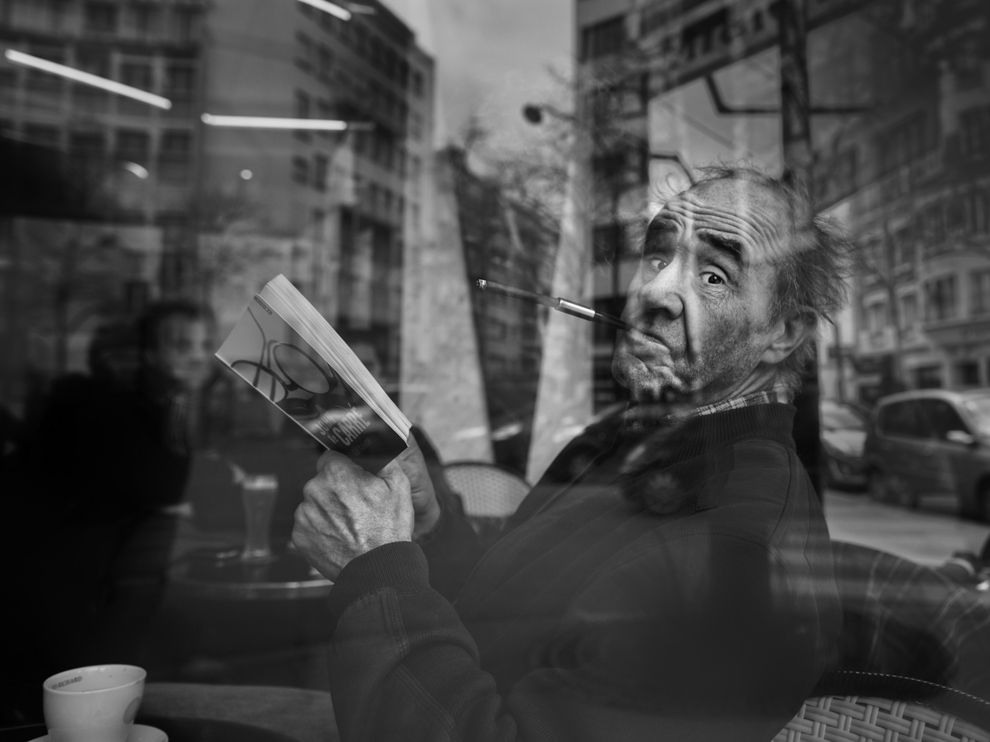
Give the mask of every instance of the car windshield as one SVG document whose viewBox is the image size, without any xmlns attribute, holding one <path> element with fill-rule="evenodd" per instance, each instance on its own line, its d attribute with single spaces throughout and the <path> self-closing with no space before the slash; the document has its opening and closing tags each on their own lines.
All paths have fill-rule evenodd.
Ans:
<svg viewBox="0 0 990 742">
<path fill-rule="evenodd" d="M 827 406 L 822 409 L 821 420 L 823 428 L 828 429 L 864 429 L 864 423 L 861 417 L 848 408 L 837 406 Z"/>
<path fill-rule="evenodd" d="M 967 399 L 964 404 L 980 434 L 990 436 L 990 395 Z"/>
</svg>

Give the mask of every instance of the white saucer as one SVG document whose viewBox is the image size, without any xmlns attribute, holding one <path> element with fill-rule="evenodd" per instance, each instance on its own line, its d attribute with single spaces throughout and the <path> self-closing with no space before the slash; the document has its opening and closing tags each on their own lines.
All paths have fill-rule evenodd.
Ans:
<svg viewBox="0 0 990 742">
<path fill-rule="evenodd" d="M 151 726 L 139 724 L 134 724 L 131 732 L 128 738 L 127 742 L 168 742 L 168 737 L 163 731 Z M 47 734 L 29 741 L 32 742 L 49 742 L 49 737 Z"/>
</svg>

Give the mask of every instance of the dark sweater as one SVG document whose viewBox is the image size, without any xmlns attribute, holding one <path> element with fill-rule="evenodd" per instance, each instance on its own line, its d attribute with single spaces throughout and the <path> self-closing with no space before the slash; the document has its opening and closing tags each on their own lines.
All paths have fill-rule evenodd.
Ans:
<svg viewBox="0 0 990 742">
<path fill-rule="evenodd" d="M 342 572 L 331 598 L 337 622 L 331 645 L 331 688 L 342 740 L 651 740 L 769 740 L 790 719 L 813 688 L 830 656 L 839 615 L 825 523 L 814 491 L 795 454 L 790 434 L 794 409 L 783 405 L 763 405 L 693 419 L 676 429 L 621 443 L 612 458 L 623 462 L 618 477 L 584 480 L 558 493 L 537 491 L 523 503 L 510 529 L 474 566 L 453 604 L 430 586 L 430 575 L 457 529 L 448 522 L 425 548 L 409 543 L 390 544 L 353 560 Z"/>
</svg>

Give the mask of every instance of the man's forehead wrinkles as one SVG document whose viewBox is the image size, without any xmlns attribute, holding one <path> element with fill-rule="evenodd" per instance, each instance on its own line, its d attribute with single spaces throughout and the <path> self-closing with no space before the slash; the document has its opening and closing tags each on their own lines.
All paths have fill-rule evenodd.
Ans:
<svg viewBox="0 0 990 742">
<path fill-rule="evenodd" d="M 705 204 L 694 204 L 672 203 L 670 207 L 670 212 L 692 222 L 696 228 L 712 228 L 724 231 L 735 231 L 751 239 L 762 231 L 744 217 L 732 211 L 722 209 Z"/>
<path fill-rule="evenodd" d="M 735 208 L 723 208 L 698 198 L 694 194 L 686 193 L 677 199 L 666 204 L 663 210 L 696 223 L 701 222 L 698 227 L 710 226 L 717 229 L 731 228 L 752 240 L 775 242 L 780 238 L 780 227 L 772 217 L 767 209 L 762 208 L 749 199 L 740 199 Z M 705 225 L 706 218 L 710 218 L 723 224 Z"/>
</svg>

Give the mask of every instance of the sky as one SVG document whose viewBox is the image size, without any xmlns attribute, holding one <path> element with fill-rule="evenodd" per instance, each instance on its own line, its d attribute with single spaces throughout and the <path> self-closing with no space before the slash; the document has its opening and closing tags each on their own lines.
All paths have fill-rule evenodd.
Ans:
<svg viewBox="0 0 990 742">
<path fill-rule="evenodd" d="M 529 102 L 548 102 L 562 97 L 561 86 L 548 71 L 551 67 L 568 76 L 572 66 L 573 0 L 384 0 L 384 4 L 415 30 L 419 44 L 433 55 L 436 61 L 438 97 L 437 144 L 459 141 L 471 116 L 477 116 L 497 138 L 510 139 L 526 126 L 521 115 L 522 106 Z"/>
<path fill-rule="evenodd" d="M 558 108 L 569 109 L 565 80 L 573 78 L 574 0 L 382 0 L 413 29 L 421 46 L 435 56 L 438 91 L 436 145 L 462 141 L 467 121 L 475 115 L 492 135 L 488 143 L 506 149 L 525 149 L 533 134 L 532 125 L 525 123 L 520 112 L 525 103 L 556 103 Z M 780 124 L 777 116 L 728 116 L 717 113 L 702 80 L 652 98 L 649 135 L 651 151 L 662 153 L 675 152 L 692 167 L 721 162 L 746 162 L 777 170 L 780 166 Z M 720 70 L 715 76 L 728 104 L 776 106 L 779 92 L 778 60 L 776 50 L 769 50 Z M 832 43 L 829 34 L 813 33 L 809 42 L 809 59 L 827 58 L 832 66 L 840 61 L 827 52 Z M 662 180 L 678 169 L 660 158 L 651 165 L 651 180 Z M 816 128 L 831 123 L 819 118 L 814 121 Z"/>
</svg>

